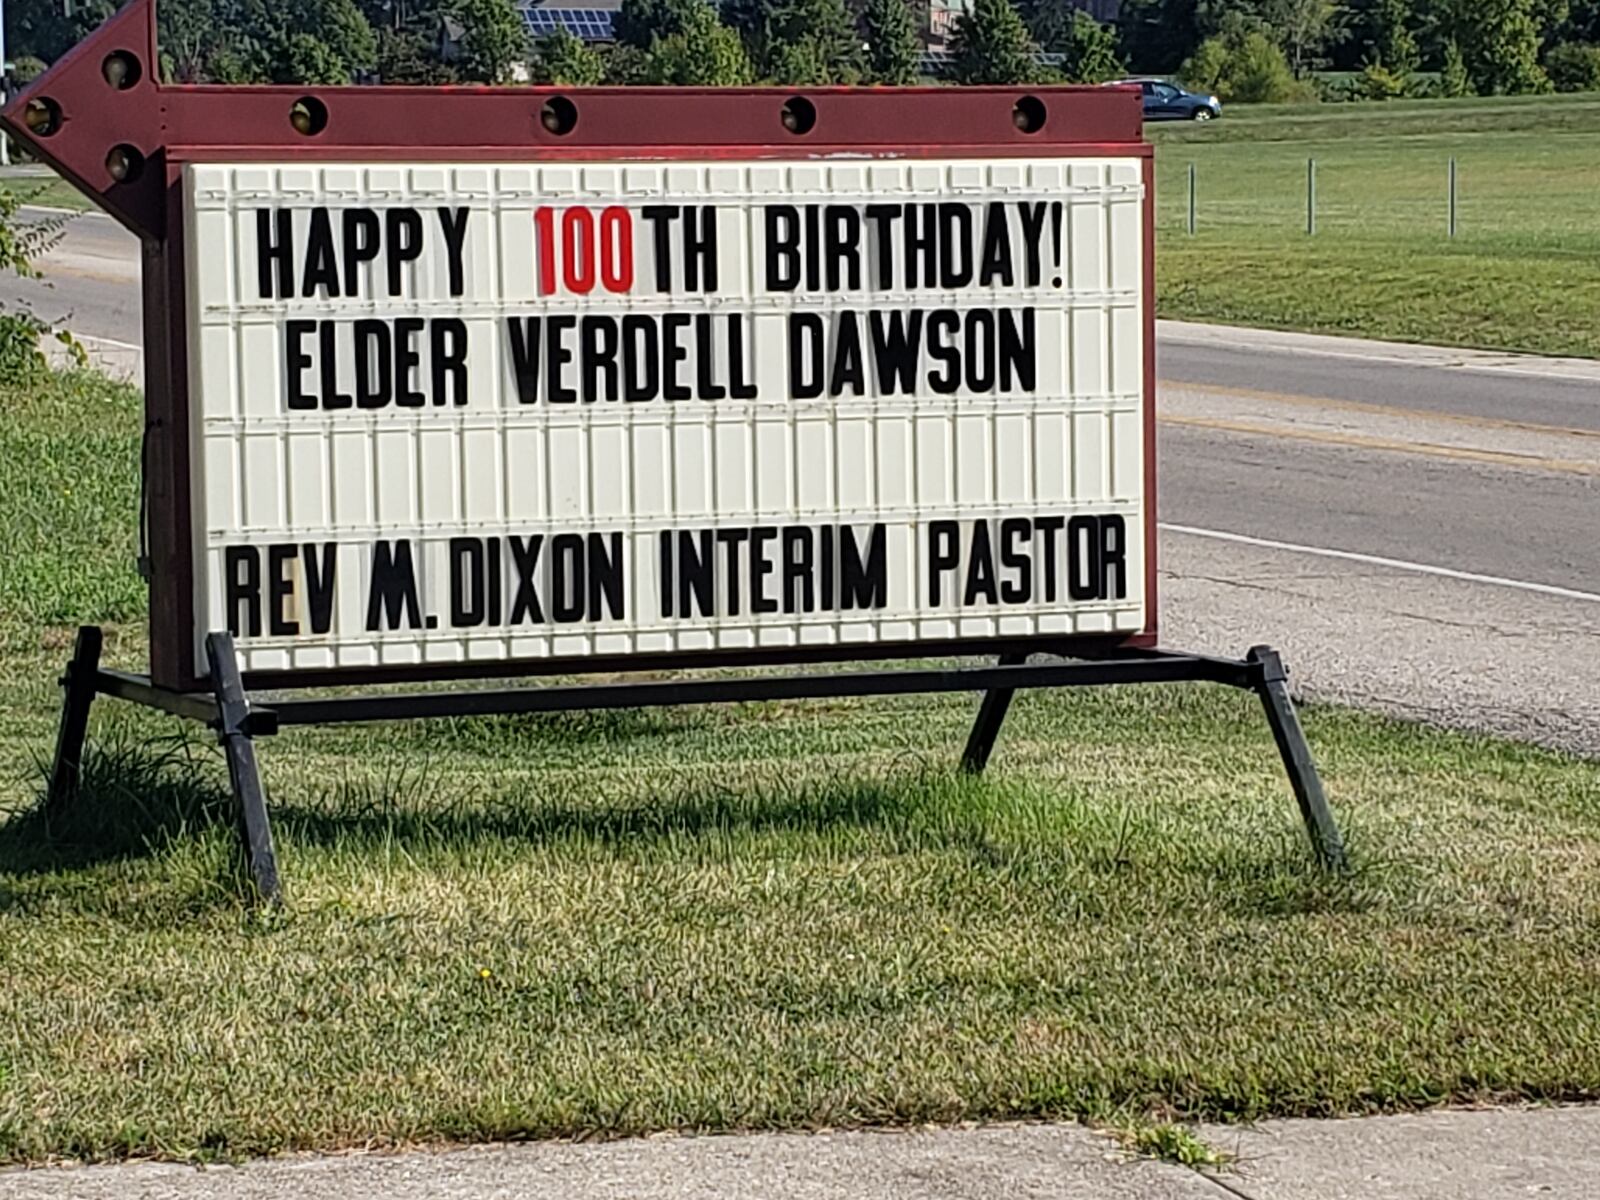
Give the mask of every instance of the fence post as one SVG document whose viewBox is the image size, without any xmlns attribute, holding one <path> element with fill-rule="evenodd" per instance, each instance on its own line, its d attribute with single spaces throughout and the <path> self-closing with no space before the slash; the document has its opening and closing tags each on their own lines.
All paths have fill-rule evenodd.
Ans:
<svg viewBox="0 0 1600 1200">
<path fill-rule="evenodd" d="M 1449 200 L 1449 215 L 1448 224 L 1449 236 L 1452 240 L 1456 237 L 1458 228 L 1458 170 L 1456 158 L 1452 156 L 1449 161 L 1449 182 L 1448 186 Z"/>
<path fill-rule="evenodd" d="M 1188 167 L 1188 217 L 1187 226 L 1189 236 L 1194 236 L 1197 231 L 1197 165 L 1191 162 Z"/>
<path fill-rule="evenodd" d="M 1307 217 L 1306 230 L 1308 236 L 1314 236 L 1316 232 L 1316 163 L 1314 158 L 1308 159 L 1307 172 Z"/>
</svg>

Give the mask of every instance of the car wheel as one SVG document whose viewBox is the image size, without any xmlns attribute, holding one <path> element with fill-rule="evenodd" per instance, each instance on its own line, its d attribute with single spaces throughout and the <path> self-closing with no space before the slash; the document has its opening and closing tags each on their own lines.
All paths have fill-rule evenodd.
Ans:
<svg viewBox="0 0 1600 1200">
<path fill-rule="evenodd" d="M 1192 120 L 1199 122 L 1208 121 L 1212 120 L 1217 114 L 1209 107 L 1200 107 L 1195 110 L 1192 115 Z"/>
</svg>

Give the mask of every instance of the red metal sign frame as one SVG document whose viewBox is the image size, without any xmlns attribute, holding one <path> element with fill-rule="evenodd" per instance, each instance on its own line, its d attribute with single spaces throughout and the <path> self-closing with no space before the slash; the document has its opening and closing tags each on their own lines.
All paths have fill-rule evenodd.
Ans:
<svg viewBox="0 0 1600 1200">
<path fill-rule="evenodd" d="M 189 405 L 181 178 L 186 163 L 282 159 L 313 161 L 525 161 L 707 157 L 801 159 L 843 154 L 907 157 L 1027 156 L 1046 151 L 1143 159 L 1145 564 L 1146 628 L 1134 636 L 1012 638 L 642 656 L 551 663 L 519 661 L 248 674 L 247 687 L 270 687 L 700 666 L 1060 650 L 1087 655 L 1156 645 L 1157 609 L 1153 150 L 1142 137 L 1142 106 L 1137 89 L 1086 87 L 753 88 L 331 87 L 224 87 L 160 84 L 154 0 L 133 0 L 0 111 L 0 125 L 141 238 L 145 361 L 147 546 L 150 557 L 150 676 L 157 686 L 190 691 L 202 682 L 195 647 L 189 447 Z M 795 122 L 795 106 L 815 120 Z"/>
</svg>

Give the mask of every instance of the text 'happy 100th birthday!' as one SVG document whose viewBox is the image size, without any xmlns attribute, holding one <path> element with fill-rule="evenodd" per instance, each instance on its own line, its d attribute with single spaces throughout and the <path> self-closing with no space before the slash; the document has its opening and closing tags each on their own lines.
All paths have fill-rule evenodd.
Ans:
<svg viewBox="0 0 1600 1200">
<path fill-rule="evenodd" d="M 1036 390 L 1039 341 L 1035 308 L 1028 303 L 955 307 L 947 300 L 961 290 L 1027 295 L 1061 286 L 1061 201 L 999 201 L 978 205 L 957 202 L 763 205 L 753 219 L 760 253 L 750 279 L 732 279 L 717 205 L 535 208 L 532 260 L 523 264 L 539 297 L 574 297 L 576 311 L 504 315 L 502 326 L 518 404 L 585 404 L 916 395 L 1016 395 Z M 401 300 L 431 237 L 443 264 L 440 298 L 461 299 L 467 290 L 467 241 L 488 213 L 448 205 L 436 209 L 312 208 L 302 231 L 286 207 L 255 210 L 257 285 L 259 299 Z M 284 346 L 285 406 L 293 411 L 468 405 L 471 325 L 458 315 L 286 320 Z M 895 296 L 892 307 L 840 306 L 831 315 L 787 309 L 780 344 L 764 347 L 751 334 L 754 312 L 726 312 L 727 302 L 752 295 L 757 298 Z M 689 311 L 599 312 L 600 300 L 676 297 L 691 301 Z M 758 396 L 756 357 L 774 352 L 786 359 L 783 396 Z M 635 249 L 647 243 L 649 269 L 641 272 Z M 919 292 L 945 300 L 918 306 Z"/>
</svg>

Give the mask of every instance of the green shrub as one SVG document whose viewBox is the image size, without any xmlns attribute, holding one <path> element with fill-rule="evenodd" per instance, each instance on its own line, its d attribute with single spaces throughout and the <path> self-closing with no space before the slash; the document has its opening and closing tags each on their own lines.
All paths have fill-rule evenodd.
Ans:
<svg viewBox="0 0 1600 1200">
<path fill-rule="evenodd" d="M 83 349 L 68 333 L 56 330 L 24 304 L 0 303 L 0 384 L 13 386 L 31 382 L 45 370 L 47 361 L 39 346 L 41 336 L 52 336 L 66 346 L 80 365 L 87 361 Z M 15 221 L 23 198 L 0 185 L 0 272 L 8 271 L 24 278 L 37 278 L 40 273 L 32 262 L 59 238 L 64 219 L 54 217 L 20 226 Z"/>
<path fill-rule="evenodd" d="M 1214 93 L 1223 100 L 1247 103 L 1290 103 L 1316 101 L 1319 97 L 1314 85 L 1308 81 L 1295 79 L 1282 50 L 1260 31 L 1237 29 L 1206 39 L 1181 69 L 1181 76 L 1192 87 Z"/>
<path fill-rule="evenodd" d="M 1310 77 L 1310 81 L 1315 89 L 1319 100 L 1326 103 L 1342 103 L 1354 101 L 1361 98 L 1358 92 L 1359 78 L 1343 74 L 1318 73 Z"/>
<path fill-rule="evenodd" d="M 1600 45 L 1568 42 L 1557 46 L 1549 52 L 1545 64 L 1547 73 L 1556 90 L 1562 92 L 1583 92 L 1600 91 Z"/>
<path fill-rule="evenodd" d="M 600 83 L 605 73 L 606 65 L 597 51 L 585 43 L 564 27 L 559 27 L 536 42 L 534 54 L 529 64 L 530 81 L 537 84 L 548 84 L 568 86 L 588 86 Z"/>
<path fill-rule="evenodd" d="M 1459 43 L 1453 38 L 1446 42 L 1439 87 L 1441 96 L 1448 98 L 1460 98 L 1475 95 L 1476 91 L 1471 81 Z"/>
<path fill-rule="evenodd" d="M 1100 83 L 1125 74 L 1128 68 L 1118 52 L 1115 30 L 1108 24 L 1102 24 L 1082 10 L 1076 10 L 1073 15 L 1059 50 L 1064 54 L 1062 73 L 1069 82 Z"/>
<path fill-rule="evenodd" d="M 1366 65 L 1357 78 L 1355 92 L 1360 99 L 1371 101 L 1383 101 L 1405 97 L 1411 90 L 1406 76 L 1389 70 L 1380 63 L 1373 62 Z"/>
</svg>

